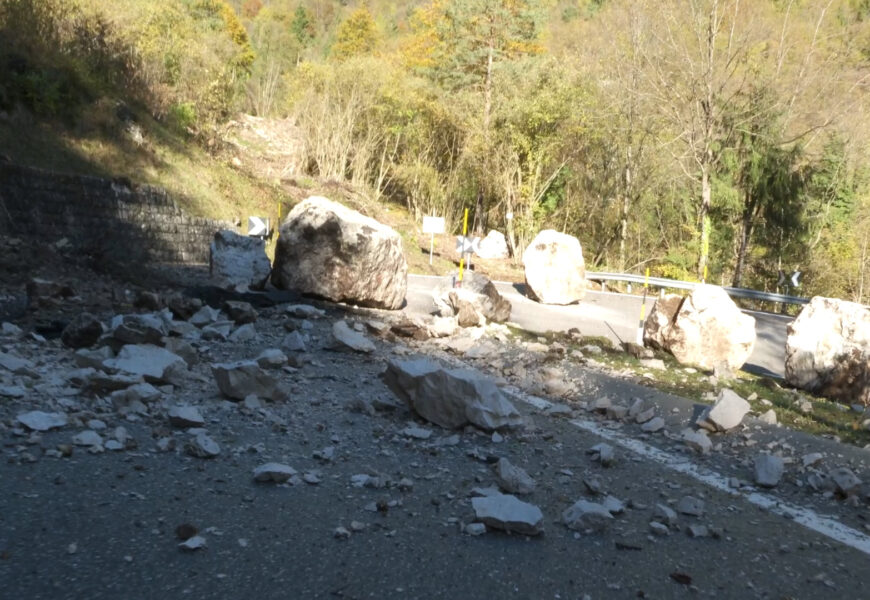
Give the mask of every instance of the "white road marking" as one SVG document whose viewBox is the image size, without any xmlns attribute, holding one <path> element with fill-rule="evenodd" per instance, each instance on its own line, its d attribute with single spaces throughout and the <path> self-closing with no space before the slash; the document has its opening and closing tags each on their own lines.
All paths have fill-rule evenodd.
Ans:
<svg viewBox="0 0 870 600">
<path fill-rule="evenodd" d="M 763 509 L 791 520 L 809 529 L 870 556 L 870 537 L 832 518 L 823 516 L 808 508 L 792 504 L 760 492 L 742 493 L 730 487 L 727 477 L 708 469 L 699 466 L 684 458 L 669 453 L 614 430 L 603 427 L 598 422 L 582 419 L 576 419 L 569 422 L 574 426 L 603 438 L 627 450 L 657 463 L 667 468 L 690 477 L 710 487 L 733 496 L 738 496 Z M 503 389 L 523 402 L 542 410 L 553 404 L 548 401 L 525 393 L 512 386 Z"/>
</svg>

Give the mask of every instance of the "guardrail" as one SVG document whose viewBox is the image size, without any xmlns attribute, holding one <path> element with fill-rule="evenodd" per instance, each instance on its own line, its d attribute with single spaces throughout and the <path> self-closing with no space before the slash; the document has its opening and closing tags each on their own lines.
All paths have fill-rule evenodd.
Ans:
<svg viewBox="0 0 870 600">
<path fill-rule="evenodd" d="M 649 285 L 656 287 L 692 290 L 701 283 L 651 277 L 647 280 L 645 276 L 636 274 L 591 272 L 586 272 L 586 279 L 598 281 L 621 281 L 643 285 L 648 280 Z M 810 299 L 742 288 L 722 287 L 730 296 L 758 300 L 791 304 L 808 304 Z"/>
</svg>

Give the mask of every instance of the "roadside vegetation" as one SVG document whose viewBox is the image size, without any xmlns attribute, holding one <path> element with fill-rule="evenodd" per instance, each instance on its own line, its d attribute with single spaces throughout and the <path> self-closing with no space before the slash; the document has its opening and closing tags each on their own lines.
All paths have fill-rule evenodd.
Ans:
<svg viewBox="0 0 870 600">
<path fill-rule="evenodd" d="M 118 175 L 167 186 L 200 213 L 226 218 L 269 211 L 299 191 L 289 179 L 347 184 L 371 201 L 404 208 L 415 227 L 426 213 L 446 216 L 452 233 L 459 232 L 463 210 L 469 209 L 473 231 L 503 230 L 517 256 L 539 229 L 552 227 L 580 238 L 589 268 L 641 272 L 648 266 L 654 275 L 774 290 L 779 269 L 804 271 L 802 294 L 836 296 L 866 303 L 870 290 L 870 200 L 868 196 L 867 85 L 870 74 L 870 4 L 865 0 L 664 0 L 448 0 L 331 2 L 322 0 L 2 0 L 0 12 L 0 151 L 10 158 L 52 168 Z M 258 149 L 228 144 L 230 124 L 242 113 L 293 123 L 299 143 L 292 171 L 263 179 L 235 163 L 239 153 Z"/>
</svg>

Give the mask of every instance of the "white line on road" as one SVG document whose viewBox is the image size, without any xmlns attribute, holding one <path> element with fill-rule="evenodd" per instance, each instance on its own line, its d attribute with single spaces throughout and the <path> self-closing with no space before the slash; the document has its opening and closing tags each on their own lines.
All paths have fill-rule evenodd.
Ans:
<svg viewBox="0 0 870 600">
<path fill-rule="evenodd" d="M 572 425 L 610 441 L 636 454 L 658 463 L 667 468 L 688 476 L 710 487 L 733 496 L 738 496 L 763 509 L 794 521 L 835 541 L 860 551 L 870 557 L 870 537 L 831 518 L 822 516 L 811 509 L 788 503 L 767 494 L 756 492 L 742 494 L 730 487 L 727 477 L 715 472 L 701 467 L 683 458 L 674 455 L 616 431 L 602 427 L 599 423 L 583 419 L 570 420 Z M 521 400 L 539 409 L 544 409 L 551 405 L 549 401 L 529 395 L 514 387 L 504 389 Z"/>
</svg>

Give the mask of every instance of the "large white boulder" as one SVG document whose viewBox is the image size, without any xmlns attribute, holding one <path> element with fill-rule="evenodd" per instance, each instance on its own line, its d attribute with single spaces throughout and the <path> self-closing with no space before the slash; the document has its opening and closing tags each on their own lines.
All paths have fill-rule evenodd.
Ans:
<svg viewBox="0 0 870 600">
<path fill-rule="evenodd" d="M 852 302 L 815 296 L 787 328 L 785 377 L 789 384 L 844 402 L 870 404 L 870 307 Z"/>
<path fill-rule="evenodd" d="M 504 234 L 495 230 L 491 230 L 479 243 L 475 252 L 480 258 L 487 259 L 507 259 L 510 255 L 508 245 Z"/>
<path fill-rule="evenodd" d="M 240 235 L 230 230 L 221 230 L 215 233 L 214 238 L 210 246 L 210 275 L 217 285 L 226 289 L 231 289 L 242 292 L 252 289 L 262 289 L 269 277 L 271 266 L 270 262 L 266 254 L 264 240 L 256 237 Z"/>
<path fill-rule="evenodd" d="M 710 285 L 698 285 L 683 301 L 678 301 L 671 295 L 657 301 L 644 328 L 644 342 L 652 346 L 670 352 L 682 364 L 689 364 L 712 370 L 719 368 L 730 370 L 739 369 L 751 355 L 756 340 L 755 319 L 742 312 L 721 287 Z"/>
<path fill-rule="evenodd" d="M 403 252 L 401 237 L 393 229 L 342 205 L 322 197 L 310 197 L 294 207 L 281 226 L 276 248 L 272 282 L 276 287 L 319 296 L 335 302 L 344 302 L 375 308 L 398 309 L 403 305 L 407 287 L 407 265 Z"/>
<path fill-rule="evenodd" d="M 543 230 L 536 236 L 523 253 L 523 262 L 527 292 L 530 297 L 542 303 L 564 305 L 580 301 L 585 296 L 585 265 L 579 240 L 575 237 L 552 230 Z"/>
<path fill-rule="evenodd" d="M 436 362 L 424 358 L 420 359 L 390 361 L 383 377 L 389 388 L 423 418 L 446 428 L 460 428 L 470 423 L 485 430 L 493 430 L 516 427 L 522 424 L 522 419 L 517 410 L 493 382 L 477 371 L 470 369 L 446 369 Z"/>
</svg>

